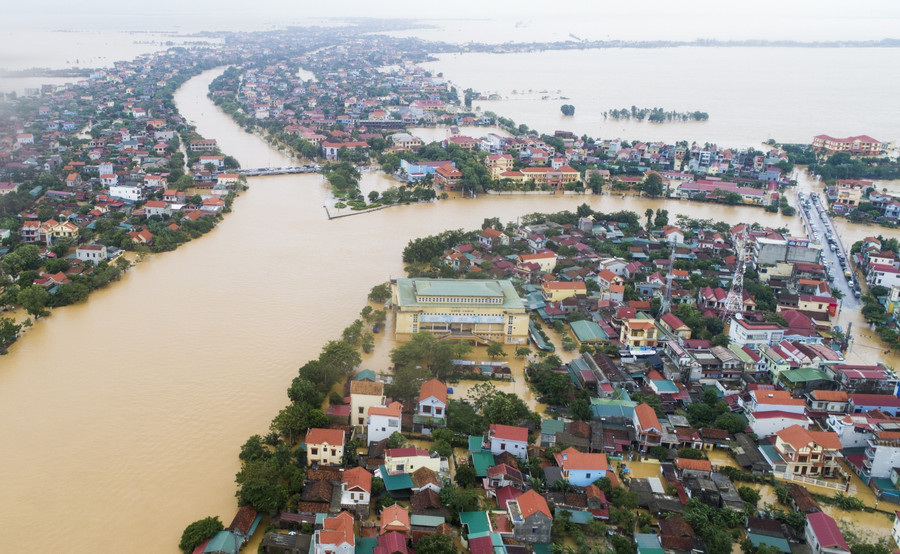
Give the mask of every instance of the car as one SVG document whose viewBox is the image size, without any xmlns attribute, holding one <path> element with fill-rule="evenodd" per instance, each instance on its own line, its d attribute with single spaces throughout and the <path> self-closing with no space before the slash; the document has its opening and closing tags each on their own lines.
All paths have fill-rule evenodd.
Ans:
<svg viewBox="0 0 900 554">
<path fill-rule="evenodd" d="M 854 291 L 854 295 L 858 300 L 862 296 L 860 291 Z"/>
</svg>

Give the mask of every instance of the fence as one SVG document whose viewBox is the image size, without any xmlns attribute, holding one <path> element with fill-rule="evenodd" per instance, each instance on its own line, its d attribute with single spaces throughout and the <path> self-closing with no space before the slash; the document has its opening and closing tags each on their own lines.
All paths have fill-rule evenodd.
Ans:
<svg viewBox="0 0 900 554">
<path fill-rule="evenodd" d="M 799 483 L 809 484 L 825 488 L 833 489 L 847 492 L 851 496 L 856 494 L 856 486 L 851 484 L 848 489 L 847 483 L 841 483 L 812 478 L 801 475 L 781 472 L 773 472 L 773 474 L 776 478 Z"/>
</svg>

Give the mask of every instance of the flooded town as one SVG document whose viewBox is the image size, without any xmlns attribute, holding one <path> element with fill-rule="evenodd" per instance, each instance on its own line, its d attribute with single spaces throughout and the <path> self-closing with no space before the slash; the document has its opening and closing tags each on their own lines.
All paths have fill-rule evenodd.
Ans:
<svg viewBox="0 0 900 554">
<path fill-rule="evenodd" d="M 36 548 L 35 532 L 79 551 L 332 553 L 476 552 L 755 553 L 889 553 L 900 547 L 900 332 L 900 164 L 894 138 L 866 128 L 836 138 L 825 124 L 801 142 L 742 136 L 721 145 L 691 138 L 723 113 L 610 106 L 602 117 L 686 131 L 684 139 L 577 133 L 568 125 L 584 105 L 552 90 L 534 93 L 562 119 L 552 132 L 510 119 L 499 95 L 444 78 L 438 56 L 495 53 L 492 44 L 458 45 L 406 36 L 412 23 L 373 19 L 366 24 L 220 34 L 57 76 L 0 92 L 0 427 L 12 446 L 3 455 L 3 534 L 10 552 Z"/>
</svg>

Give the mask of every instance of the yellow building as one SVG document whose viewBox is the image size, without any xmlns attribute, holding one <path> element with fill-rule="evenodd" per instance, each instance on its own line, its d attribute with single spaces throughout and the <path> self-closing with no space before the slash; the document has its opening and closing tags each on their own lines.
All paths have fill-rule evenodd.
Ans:
<svg viewBox="0 0 900 554">
<path fill-rule="evenodd" d="M 360 432 L 366 427 L 367 415 L 370 408 L 384 405 L 385 401 L 385 397 L 383 392 L 384 384 L 380 382 L 376 382 L 365 380 L 351 381 L 350 394 L 350 403 L 351 407 L 350 424 L 356 427 Z"/>
<path fill-rule="evenodd" d="M 542 286 L 542 294 L 545 301 L 552 302 L 556 302 L 576 296 L 586 296 L 587 292 L 587 288 L 585 283 L 576 281 L 572 282 L 561 282 L 555 281 L 553 282 L 545 282 Z"/>
<path fill-rule="evenodd" d="M 517 267 L 522 269 L 525 264 L 532 263 L 539 264 L 541 273 L 550 273 L 555 269 L 557 261 L 557 255 L 551 251 L 534 254 L 522 254 L 517 257 Z"/>
<path fill-rule="evenodd" d="M 620 341 L 627 347 L 632 348 L 657 347 L 657 329 L 654 320 L 648 319 L 635 318 L 625 320 L 620 333 Z"/>
<path fill-rule="evenodd" d="M 406 473 L 411 474 L 424 466 L 437 474 L 441 472 L 441 461 L 439 456 L 432 457 L 428 450 L 411 447 L 406 448 L 392 449 L 385 449 L 385 467 L 389 474 Z"/>
<path fill-rule="evenodd" d="M 309 465 L 341 465 L 344 452 L 345 431 L 338 429 L 329 429 L 313 428 L 308 431 L 305 439 L 307 455 L 307 460 Z"/>
<path fill-rule="evenodd" d="M 392 292 L 395 326 L 395 337 L 399 340 L 405 340 L 418 331 L 428 331 L 441 339 L 474 340 L 483 343 L 494 341 L 511 344 L 523 344 L 527 342 L 528 324 L 529 320 L 523 303 L 511 282 L 507 280 L 403 279 L 392 280 Z"/>
</svg>

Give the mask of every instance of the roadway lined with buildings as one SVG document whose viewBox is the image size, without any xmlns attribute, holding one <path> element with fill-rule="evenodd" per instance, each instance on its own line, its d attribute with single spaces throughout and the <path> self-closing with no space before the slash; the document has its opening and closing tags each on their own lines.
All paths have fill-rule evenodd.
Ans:
<svg viewBox="0 0 900 554">
<path fill-rule="evenodd" d="M 843 295 L 841 302 L 841 308 L 857 309 L 859 305 L 858 299 L 861 295 L 858 282 L 852 270 L 846 251 L 843 246 L 839 236 L 835 231 L 825 208 L 822 204 L 818 194 L 814 193 L 808 195 L 798 194 L 801 209 L 810 239 L 822 243 L 822 262 L 826 267 L 826 272 L 833 289 L 839 290 Z"/>
</svg>

